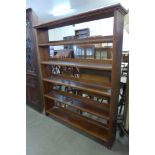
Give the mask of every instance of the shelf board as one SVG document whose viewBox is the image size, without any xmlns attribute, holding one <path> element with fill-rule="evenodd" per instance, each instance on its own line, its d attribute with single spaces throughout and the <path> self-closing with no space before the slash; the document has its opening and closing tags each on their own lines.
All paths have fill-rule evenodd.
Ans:
<svg viewBox="0 0 155 155">
<path fill-rule="evenodd" d="M 43 81 L 48 82 L 54 83 L 55 84 L 67 86 L 76 88 L 82 90 L 87 91 L 93 93 L 102 95 L 106 97 L 111 97 L 111 90 L 109 87 L 108 89 L 104 86 L 99 85 L 95 84 L 82 82 L 78 81 L 70 80 L 63 77 L 52 75 L 54 76 L 52 76 L 48 78 L 43 78 Z"/>
<path fill-rule="evenodd" d="M 98 88 L 103 88 L 104 90 L 107 89 L 105 90 L 111 89 L 111 84 L 112 83 L 103 81 L 101 82 L 94 81 L 90 78 L 92 77 L 86 78 L 88 79 L 83 79 L 79 77 L 79 78 L 74 77 L 61 74 L 59 74 L 55 76 L 62 78 L 66 80 L 69 80 L 82 83 L 83 85 L 83 83 L 89 85 L 94 86 L 98 86 Z M 95 80 L 95 77 L 94 78 Z"/>
<path fill-rule="evenodd" d="M 71 62 L 63 60 L 50 60 L 48 61 L 42 61 L 41 64 L 52 65 L 67 66 L 75 67 L 84 68 L 95 69 L 100 70 L 104 70 L 111 71 L 112 69 L 112 64 L 104 63 L 105 62 L 101 63 L 97 63 L 97 62 L 95 63 L 86 61 L 84 62 L 85 61 L 82 62 L 78 61 L 80 62 L 76 61 L 77 60 Z"/>
<path fill-rule="evenodd" d="M 95 47 L 95 49 L 100 50 L 107 50 L 108 52 L 112 51 L 113 48 L 109 46 L 110 47 L 105 46 L 107 47 Z"/>
<path fill-rule="evenodd" d="M 67 45 L 75 45 L 84 44 L 88 44 L 103 43 L 112 43 L 113 41 L 113 37 L 112 35 L 110 36 L 104 36 L 92 37 L 80 39 L 68 40 L 52 41 L 47 43 L 41 44 L 38 45 L 41 47 L 52 46 Z"/>
<path fill-rule="evenodd" d="M 95 124 L 86 118 L 76 114 L 77 113 L 75 113 L 63 108 L 62 108 L 55 107 L 51 109 L 46 111 L 49 115 L 54 117 L 59 120 L 64 122 L 71 126 L 79 129 L 85 132 L 90 135 L 95 137 L 105 142 L 109 142 L 109 137 L 108 130 L 103 127 L 99 126 L 100 125 Z"/>
<path fill-rule="evenodd" d="M 106 105 L 105 107 L 103 103 L 102 106 L 97 106 L 98 102 L 96 102 L 96 106 L 93 102 L 93 105 L 90 99 L 83 98 L 85 97 L 80 97 L 80 96 L 64 92 L 60 91 L 54 90 L 49 93 L 50 94 L 44 95 L 44 96 L 51 99 L 61 102 L 74 107 L 85 112 L 88 112 L 99 117 L 104 118 L 104 119 L 109 120 L 109 114 L 107 106 Z"/>
</svg>

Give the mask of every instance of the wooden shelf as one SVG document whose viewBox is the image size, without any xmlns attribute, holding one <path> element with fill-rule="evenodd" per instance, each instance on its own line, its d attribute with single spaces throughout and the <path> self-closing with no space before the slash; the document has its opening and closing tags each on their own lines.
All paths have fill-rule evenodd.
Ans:
<svg viewBox="0 0 155 155">
<path fill-rule="evenodd" d="M 70 62 L 63 60 L 64 61 L 58 60 L 52 60 L 48 61 L 42 61 L 41 64 L 52 65 L 68 66 L 75 67 L 84 68 L 95 69 L 100 70 L 104 70 L 111 71 L 112 69 L 112 64 L 100 63 L 86 62 L 87 61 L 83 62 L 77 62 L 76 60 L 71 62 Z"/>
<path fill-rule="evenodd" d="M 75 113 L 63 108 L 62 108 L 55 107 L 51 109 L 46 111 L 49 115 L 54 117 L 59 120 L 64 122 L 72 126 L 73 127 L 74 127 L 86 132 L 86 133 L 99 139 L 105 142 L 109 142 L 109 135 L 107 130 L 103 127 L 97 125 L 92 122 L 91 124 L 91 121 L 86 119 L 86 118 L 76 114 L 77 113 Z"/>
<path fill-rule="evenodd" d="M 109 46 L 104 46 L 106 47 L 95 47 L 95 49 L 102 50 L 107 50 L 109 53 L 113 48 Z"/>
<path fill-rule="evenodd" d="M 70 80 L 63 77 L 58 76 L 54 76 L 54 75 L 48 78 L 43 78 L 43 81 L 50 82 L 54 84 L 57 84 L 67 86 L 76 88 L 82 90 L 87 91 L 93 93 L 99 94 L 104 96 L 107 97 L 111 97 L 111 90 L 109 89 L 107 89 L 103 86 L 94 84 L 90 84 L 82 82 Z"/>
<path fill-rule="evenodd" d="M 35 28 L 40 29 L 48 29 L 57 28 L 63 26 L 71 25 L 89 21 L 101 19 L 106 18 L 113 17 L 114 15 L 115 10 L 119 10 L 121 13 L 121 14 L 125 15 L 128 11 L 125 9 L 119 4 L 115 4 L 115 5 L 110 6 L 95 10 L 90 11 L 69 17 L 57 20 L 46 23 L 45 23 L 35 26 Z"/>
<path fill-rule="evenodd" d="M 81 77 L 77 78 L 70 76 L 66 76 L 62 74 L 58 74 L 60 75 L 55 75 L 66 80 L 70 80 L 68 81 L 72 80 L 71 81 L 79 82 L 83 84 L 86 84 L 87 82 L 87 85 L 95 86 L 96 88 L 96 85 L 99 89 L 99 87 L 104 89 L 105 90 L 111 89 L 111 83 L 108 81 L 101 81 L 103 82 L 98 81 L 100 82 L 94 81 L 90 78 L 86 79 L 82 79 Z"/>
<path fill-rule="evenodd" d="M 88 112 L 99 117 L 104 118 L 104 119 L 109 120 L 109 112 L 107 106 L 108 108 L 108 106 L 103 104 L 99 106 L 97 106 L 97 104 L 101 104 L 96 102 L 96 105 L 89 100 L 91 99 L 88 99 L 81 97 L 77 95 L 72 94 L 61 91 L 54 90 L 49 93 L 50 94 L 44 95 L 44 96 L 51 99 L 61 102 L 74 107 L 85 112 Z"/>
<path fill-rule="evenodd" d="M 52 46 L 67 45 L 75 45 L 84 44 L 88 44 L 103 43 L 112 43 L 113 41 L 113 37 L 112 35 L 110 36 L 105 36 L 97 37 L 93 37 L 81 39 L 68 40 L 52 41 L 47 43 L 41 44 L 38 45 L 41 47 Z"/>
</svg>

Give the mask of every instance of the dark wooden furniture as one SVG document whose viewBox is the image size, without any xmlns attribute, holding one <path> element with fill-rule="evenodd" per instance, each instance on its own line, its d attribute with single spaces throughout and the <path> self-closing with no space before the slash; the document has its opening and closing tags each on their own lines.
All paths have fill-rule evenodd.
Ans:
<svg viewBox="0 0 155 155">
<path fill-rule="evenodd" d="M 120 136 L 122 136 L 127 135 L 125 136 L 129 137 L 129 52 L 125 51 L 127 52 L 123 52 L 122 55 L 121 73 L 120 90 L 120 95 L 119 106 L 118 104 L 119 108 L 117 109 L 119 109 L 117 117 L 118 121 L 117 120 L 118 126 L 120 129 Z"/>
<path fill-rule="evenodd" d="M 74 40 L 75 38 L 75 36 L 67 36 L 63 37 L 63 40 Z M 73 45 L 65 45 L 64 48 L 65 49 L 73 50 Z"/>
<path fill-rule="evenodd" d="M 88 59 L 93 59 L 94 57 L 94 45 L 92 44 L 89 45 L 89 44 L 85 45 L 78 45 L 76 51 L 77 52 L 77 56 L 76 57 Z"/>
<path fill-rule="evenodd" d="M 86 29 L 75 30 L 75 38 L 77 39 L 81 39 L 86 38 L 90 36 L 90 32 L 89 28 L 84 28 Z"/>
<path fill-rule="evenodd" d="M 126 79 L 125 81 L 120 82 L 121 86 L 123 90 L 121 91 L 120 92 L 120 98 L 119 107 L 120 105 L 118 116 L 118 126 L 120 129 L 120 136 L 122 136 L 127 135 L 125 136 L 129 137 L 129 72 L 127 72 Z M 127 70 L 129 69 L 129 65 L 128 64 Z"/>
<path fill-rule="evenodd" d="M 36 37 L 35 30 L 33 27 L 33 25 L 37 24 L 37 17 L 31 8 L 30 8 L 26 10 L 26 101 L 27 105 L 28 105 L 41 112 L 43 108 L 42 103 L 41 95 L 41 91 L 39 75 L 38 65 L 37 52 Z"/>
<path fill-rule="evenodd" d="M 123 51 L 122 54 L 122 58 L 121 71 L 121 75 L 123 76 L 127 76 L 128 74 L 129 58 L 129 51 Z"/>
<path fill-rule="evenodd" d="M 128 63 L 129 61 L 129 51 L 123 51 L 122 54 L 122 62 L 124 62 Z"/>
<path fill-rule="evenodd" d="M 88 44 L 84 45 L 78 45 L 76 51 L 77 49 L 77 53 L 76 57 L 80 58 L 91 59 L 96 59 L 101 60 L 108 59 L 112 59 L 112 48 L 110 47 L 102 47 L 104 46 L 98 47 L 94 47 L 97 45 L 93 44 Z"/>
<path fill-rule="evenodd" d="M 94 50 L 94 58 L 97 59 L 101 60 L 106 59 L 112 59 L 112 48 L 108 47 L 96 47 Z"/>
<path fill-rule="evenodd" d="M 44 102 L 45 110 L 46 114 L 76 129 L 77 129 L 101 142 L 110 148 L 115 140 L 116 128 L 116 121 L 120 79 L 121 65 L 122 45 L 123 31 L 124 15 L 128 12 L 119 4 L 115 5 L 88 12 L 62 19 L 35 26 L 37 30 L 38 48 L 39 57 L 40 61 L 40 67 L 42 74 L 41 78 L 43 86 L 44 94 Z M 48 30 L 51 29 L 74 24 L 105 18 L 109 17 L 114 17 L 113 34 L 112 36 L 107 36 L 91 37 L 80 39 L 67 40 L 53 41 L 48 41 Z M 112 43 L 112 59 L 101 60 L 91 59 L 65 58 L 55 59 L 57 58 L 50 58 L 49 53 L 49 46 L 66 45 L 75 45 L 98 44 L 100 43 Z"/>
</svg>

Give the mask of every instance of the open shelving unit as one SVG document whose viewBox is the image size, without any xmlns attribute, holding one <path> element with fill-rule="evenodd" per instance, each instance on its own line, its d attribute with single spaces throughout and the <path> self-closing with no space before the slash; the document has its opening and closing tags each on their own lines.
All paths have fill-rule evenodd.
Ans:
<svg viewBox="0 0 155 155">
<path fill-rule="evenodd" d="M 117 108 L 119 92 L 119 88 L 121 65 L 122 44 L 123 36 L 124 15 L 128 12 L 119 4 L 95 10 L 54 21 L 35 26 L 37 31 L 38 49 L 40 68 L 44 101 L 45 114 L 76 129 L 97 140 L 105 145 L 109 148 L 111 147 L 115 139 L 116 129 Z M 53 41 L 49 41 L 48 34 L 48 30 L 60 27 L 81 23 L 110 17 L 114 17 L 113 31 L 113 35 L 105 36 L 91 36 L 81 39 L 77 39 Z M 112 43 L 110 50 L 112 57 L 105 60 L 74 58 L 50 58 L 49 46 L 72 45 L 88 45 L 101 44 L 104 43 Z M 99 47 L 99 49 L 104 49 L 104 47 Z"/>
</svg>

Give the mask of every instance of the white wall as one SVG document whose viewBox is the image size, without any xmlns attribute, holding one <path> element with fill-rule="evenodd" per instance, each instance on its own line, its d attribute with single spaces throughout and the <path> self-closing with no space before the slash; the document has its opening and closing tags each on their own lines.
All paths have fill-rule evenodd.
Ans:
<svg viewBox="0 0 155 155">
<path fill-rule="evenodd" d="M 123 36 L 123 48 L 122 46 L 123 51 L 129 51 L 129 33 L 125 30 L 124 29 Z"/>
</svg>

